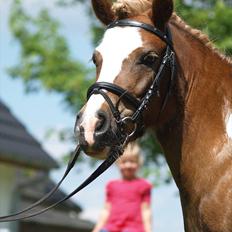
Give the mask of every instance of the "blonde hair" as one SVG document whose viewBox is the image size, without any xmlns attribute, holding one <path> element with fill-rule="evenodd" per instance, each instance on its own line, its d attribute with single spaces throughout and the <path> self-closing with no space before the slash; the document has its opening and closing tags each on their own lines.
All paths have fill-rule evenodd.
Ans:
<svg viewBox="0 0 232 232">
<path fill-rule="evenodd" d="M 141 152 L 142 154 L 140 147 L 137 142 L 133 142 L 129 143 L 126 147 L 122 156 L 121 157 L 121 158 L 125 158 L 130 157 L 136 158 L 137 161 L 140 166 L 144 164 L 143 163 L 144 161 Z M 118 162 L 119 164 L 120 162 L 120 157 Z"/>
<path fill-rule="evenodd" d="M 152 0 L 118 0 L 112 5 L 112 9 L 116 16 L 117 16 L 120 18 L 132 16 L 135 16 L 143 13 L 149 9 L 151 9 L 152 4 Z"/>
</svg>

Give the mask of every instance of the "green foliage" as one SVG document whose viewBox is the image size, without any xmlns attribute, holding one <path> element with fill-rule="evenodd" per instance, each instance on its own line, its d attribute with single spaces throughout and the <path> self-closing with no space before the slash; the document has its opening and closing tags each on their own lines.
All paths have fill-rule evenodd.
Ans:
<svg viewBox="0 0 232 232">
<path fill-rule="evenodd" d="M 20 44 L 21 52 L 18 65 L 10 68 L 8 73 L 13 77 L 19 77 L 24 81 L 27 92 L 36 91 L 42 88 L 62 94 L 67 105 L 75 112 L 79 109 L 81 104 L 84 102 L 86 95 L 86 89 L 90 82 L 90 71 L 82 64 L 72 58 L 65 38 L 59 33 L 59 23 L 50 17 L 47 10 L 42 10 L 37 17 L 32 17 L 25 13 L 19 1 L 13 4 L 10 20 L 10 24 L 11 30 L 14 36 Z"/>
<path fill-rule="evenodd" d="M 231 22 L 232 14 L 232 10 L 231 6 L 232 2 L 231 0 L 224 1 L 220 0 L 204 0 L 198 1 L 200 0 L 191 1 L 191 4 L 187 4 L 180 0 L 177 0 L 176 9 L 179 15 L 189 24 L 195 28 L 197 28 L 208 34 L 210 38 L 214 41 L 215 45 L 223 52 L 224 52 L 228 55 L 232 54 L 232 26 Z"/>
</svg>

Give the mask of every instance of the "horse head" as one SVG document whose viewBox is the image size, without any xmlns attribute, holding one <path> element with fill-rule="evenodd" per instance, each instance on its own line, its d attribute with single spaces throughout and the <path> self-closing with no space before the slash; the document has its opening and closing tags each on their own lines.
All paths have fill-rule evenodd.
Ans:
<svg viewBox="0 0 232 232">
<path fill-rule="evenodd" d="M 76 123 L 76 131 L 81 145 L 87 154 L 95 156 L 99 158 L 105 158 L 110 146 L 118 141 L 118 128 L 114 113 L 118 113 L 126 121 L 126 130 L 132 131 L 139 125 L 131 125 L 134 123 L 129 123 L 131 117 L 136 110 L 136 104 L 123 98 L 124 95 L 130 95 L 139 102 L 144 98 L 158 71 L 161 64 L 168 44 L 158 36 L 143 28 L 129 25 L 111 25 L 115 22 L 128 20 L 148 25 L 165 34 L 166 30 L 166 26 L 173 11 L 173 2 L 169 0 L 155 0 L 146 12 L 137 12 L 113 11 L 112 4 L 107 0 L 97 1 L 92 0 L 92 4 L 96 15 L 101 22 L 108 27 L 104 34 L 102 41 L 96 48 L 93 54 L 93 62 L 96 67 L 96 83 L 109 83 L 125 90 L 117 94 L 113 91 L 108 91 L 108 88 L 104 88 L 101 94 L 91 93 L 87 102 L 78 115 Z M 150 108 L 145 112 L 144 121 L 145 126 L 148 126 L 151 122 L 154 127 L 154 119 L 157 119 L 163 102 L 163 97 L 151 99 L 151 105 L 156 105 Z M 165 91 L 165 87 L 169 79 L 164 77 L 158 93 L 162 96 Z M 138 137 L 142 133 L 138 133 L 130 139 Z M 112 106 L 116 106 L 117 111 L 112 110 Z M 167 70 L 164 75 L 171 75 Z"/>
<path fill-rule="evenodd" d="M 143 125 L 139 122 L 132 122 L 131 118 L 139 107 L 156 76 L 166 54 L 167 46 L 169 41 L 165 40 L 168 22 L 173 12 L 173 2 L 170 0 L 155 0 L 146 12 L 141 12 L 133 13 L 123 10 L 113 11 L 112 5 L 109 1 L 103 0 L 93 0 L 92 3 L 95 13 L 98 18 L 107 28 L 101 42 L 94 51 L 92 60 L 96 67 L 96 82 L 95 86 L 89 94 L 89 99 L 78 115 L 76 123 L 76 130 L 81 145 L 87 154 L 96 156 L 98 158 L 105 158 L 110 147 L 119 140 L 118 135 L 119 134 L 118 121 L 123 122 L 126 133 L 134 135 L 129 137 L 132 140 L 141 135 L 137 127 L 148 126 L 152 123 L 152 126 L 158 127 L 160 123 L 166 119 L 163 116 L 161 121 L 159 115 L 165 99 L 165 95 L 170 78 L 165 77 L 171 75 L 171 69 L 165 67 L 159 87 L 156 91 L 156 97 L 152 97 L 146 109 L 139 118 L 143 117 Z M 98 86 L 102 87 L 99 83 L 105 83 L 100 95 L 96 90 Z M 151 33 L 149 29 L 158 31 L 158 33 Z M 117 120 L 117 117 L 124 120 Z M 136 23 L 140 24 L 137 28 Z"/>
</svg>

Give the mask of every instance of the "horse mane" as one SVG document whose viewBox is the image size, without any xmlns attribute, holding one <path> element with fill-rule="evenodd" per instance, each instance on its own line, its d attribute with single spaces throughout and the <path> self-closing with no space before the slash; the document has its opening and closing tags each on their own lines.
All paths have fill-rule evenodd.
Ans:
<svg viewBox="0 0 232 232">
<path fill-rule="evenodd" d="M 197 29 L 195 29 L 190 26 L 184 21 L 175 13 L 173 13 L 173 14 L 170 21 L 171 21 L 171 23 L 180 29 L 188 33 L 197 40 L 212 51 L 212 52 L 216 54 L 223 60 L 224 60 L 229 63 L 232 64 L 232 62 L 231 58 L 225 55 L 217 48 L 215 46 L 213 43 L 206 34 L 201 31 Z"/>
<path fill-rule="evenodd" d="M 150 9 L 151 9 L 152 4 L 153 0 L 117 0 L 117 1 L 113 3 L 112 8 L 113 11 L 118 18 L 122 18 L 129 17 L 137 16 L 144 13 Z M 229 63 L 232 64 L 232 60 L 228 57 L 220 52 L 213 44 L 207 35 L 200 31 L 201 30 L 194 29 L 185 22 L 175 13 L 174 12 L 170 20 L 173 25 L 174 25 L 180 29 L 190 34 L 201 43 L 207 47 L 214 53 L 218 55 L 222 60 L 224 60 Z"/>
</svg>

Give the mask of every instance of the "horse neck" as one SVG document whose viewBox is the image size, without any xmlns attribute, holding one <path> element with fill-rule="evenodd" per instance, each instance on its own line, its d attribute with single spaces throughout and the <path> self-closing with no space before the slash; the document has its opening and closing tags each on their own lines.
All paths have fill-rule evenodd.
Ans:
<svg viewBox="0 0 232 232">
<path fill-rule="evenodd" d="M 231 140 L 232 136 L 229 132 L 228 123 L 229 116 L 232 115 L 232 65 L 211 48 L 205 44 L 202 40 L 174 22 L 170 24 L 173 35 L 173 40 L 178 63 L 177 88 L 179 95 L 177 101 L 176 111 L 175 116 L 158 130 L 157 136 L 164 150 L 167 160 L 177 184 L 180 189 L 185 189 L 194 194 L 199 194 L 203 192 L 203 188 L 209 188 L 209 178 L 205 173 L 209 172 L 216 177 L 232 163 L 230 156 L 232 151 Z"/>
</svg>

